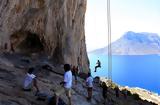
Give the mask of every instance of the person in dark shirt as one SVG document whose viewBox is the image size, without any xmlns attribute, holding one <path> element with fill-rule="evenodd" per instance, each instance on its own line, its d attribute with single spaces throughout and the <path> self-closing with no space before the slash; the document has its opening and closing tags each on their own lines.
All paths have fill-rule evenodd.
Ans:
<svg viewBox="0 0 160 105">
<path fill-rule="evenodd" d="M 119 97 L 119 91 L 120 91 L 117 85 L 114 90 L 115 90 L 116 97 Z"/>
<path fill-rule="evenodd" d="M 73 66 L 72 71 L 72 73 L 75 78 L 75 84 L 77 84 L 77 80 L 78 72 L 78 66 L 76 67 L 77 66 Z"/>
<path fill-rule="evenodd" d="M 106 105 L 107 94 L 108 92 L 108 88 L 105 82 L 102 82 L 102 93 L 104 100 L 104 105 Z"/>
<path fill-rule="evenodd" d="M 11 43 L 11 52 L 15 52 L 13 43 Z"/>
<path fill-rule="evenodd" d="M 98 67 L 101 68 L 101 63 L 98 59 L 95 67 L 95 71 L 94 71 L 95 73 Z"/>
</svg>

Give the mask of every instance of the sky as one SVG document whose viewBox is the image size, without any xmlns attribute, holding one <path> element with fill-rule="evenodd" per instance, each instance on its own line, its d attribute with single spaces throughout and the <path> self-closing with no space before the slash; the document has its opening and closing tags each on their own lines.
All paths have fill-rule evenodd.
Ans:
<svg viewBox="0 0 160 105">
<path fill-rule="evenodd" d="M 112 42 L 115 41 L 121 37 L 124 33 L 128 31 L 141 32 L 147 32 L 156 33 L 160 35 L 160 0 L 110 0 L 111 23 L 111 32 Z M 108 41 L 107 43 L 108 38 L 107 33 L 108 33 L 107 28 L 107 0 L 87 0 L 87 6 L 85 22 L 85 31 L 86 39 L 87 51 L 90 51 L 107 46 Z"/>
</svg>

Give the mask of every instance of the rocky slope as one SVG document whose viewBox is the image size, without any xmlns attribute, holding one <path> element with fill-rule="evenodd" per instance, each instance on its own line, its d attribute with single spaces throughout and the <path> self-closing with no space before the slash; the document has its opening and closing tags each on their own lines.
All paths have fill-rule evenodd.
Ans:
<svg viewBox="0 0 160 105">
<path fill-rule="evenodd" d="M 131 94 L 138 94 L 139 96 L 142 100 L 146 100 L 150 102 L 156 103 L 156 104 L 160 105 L 160 96 L 156 93 L 151 92 L 148 90 L 137 87 L 131 87 L 125 86 L 121 86 L 117 84 L 113 83 L 114 86 L 118 86 L 121 91 L 126 90 L 130 91 Z M 103 82 L 108 83 L 108 80 L 106 78 L 102 77 L 99 79 Z"/>
<path fill-rule="evenodd" d="M 33 66 L 37 68 L 36 70 L 36 74 L 38 77 L 38 83 L 41 92 L 46 93 L 53 96 L 54 92 L 50 90 L 55 88 L 63 79 L 63 69 L 61 65 L 54 64 L 52 61 L 48 60 L 47 56 L 37 55 L 25 56 L 21 54 L 12 54 L 6 53 L 4 54 L 0 54 L 0 105 L 47 105 L 46 101 L 41 101 L 37 100 L 37 96 L 35 96 L 35 89 L 31 92 L 26 92 L 22 91 L 22 83 L 25 75 L 27 71 L 26 68 Z M 78 83 L 76 86 L 73 81 L 72 95 L 72 99 L 73 105 L 103 105 L 104 100 L 101 93 L 102 93 L 102 89 L 100 86 L 99 82 L 95 81 L 97 80 L 95 79 L 93 91 L 93 97 L 91 102 L 87 102 L 86 98 L 87 96 L 86 87 L 85 89 L 84 83 L 85 83 L 83 79 L 82 78 L 78 78 Z M 119 93 L 120 97 L 116 97 L 115 92 L 112 88 L 109 88 L 108 91 L 107 98 L 106 103 L 107 101 L 107 105 L 155 105 L 155 104 L 139 99 L 133 97 L 130 93 L 125 99 L 121 91 Z M 51 69 L 47 69 L 41 68 L 46 64 L 51 67 Z M 67 100 L 64 94 L 61 97 L 64 102 L 67 103 Z"/>
<path fill-rule="evenodd" d="M 150 101 L 158 104 L 159 105 L 160 105 L 160 96 L 158 94 L 154 93 L 151 92 L 144 89 L 138 88 L 139 87 L 133 88 L 125 87 L 132 92 L 134 94 L 135 93 L 139 94 L 139 95 L 142 99 Z"/>
<path fill-rule="evenodd" d="M 84 22 L 86 7 L 86 0 L 0 0 L 0 51 L 4 50 L 11 51 L 26 53 L 40 52 L 44 52 L 51 56 L 58 63 L 63 63 L 67 62 L 74 65 L 79 65 L 85 68 L 84 72 L 88 70 L 88 60 L 86 50 L 84 30 Z"/>
<path fill-rule="evenodd" d="M 155 54 L 160 54 L 160 38 L 157 34 L 153 33 L 141 32 L 143 33 L 137 33 L 130 31 L 128 32 L 126 32 L 121 38 L 114 42 L 113 42 L 111 46 L 112 46 L 112 54 L 115 55 L 138 55 Z M 102 54 L 106 54 L 108 53 L 107 50 L 108 52 L 108 47 L 104 47 L 106 48 L 99 49 L 95 51 L 91 52 L 94 53 Z"/>
</svg>

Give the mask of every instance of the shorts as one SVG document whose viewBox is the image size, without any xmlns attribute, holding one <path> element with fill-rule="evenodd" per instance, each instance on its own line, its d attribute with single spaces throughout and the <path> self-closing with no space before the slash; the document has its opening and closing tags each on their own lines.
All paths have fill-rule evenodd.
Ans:
<svg viewBox="0 0 160 105">
<path fill-rule="evenodd" d="M 61 86 L 57 86 L 59 87 L 56 87 L 55 91 L 55 95 L 58 96 L 62 95 L 62 94 L 66 93 L 67 98 L 68 97 L 71 97 L 71 88 L 66 88 Z"/>
<path fill-rule="evenodd" d="M 71 97 L 71 88 L 65 88 L 66 95 L 69 97 Z"/>
<path fill-rule="evenodd" d="M 27 85 L 29 86 L 23 87 L 24 92 L 25 91 L 31 91 L 33 86 L 32 82 L 31 84 Z"/>
</svg>

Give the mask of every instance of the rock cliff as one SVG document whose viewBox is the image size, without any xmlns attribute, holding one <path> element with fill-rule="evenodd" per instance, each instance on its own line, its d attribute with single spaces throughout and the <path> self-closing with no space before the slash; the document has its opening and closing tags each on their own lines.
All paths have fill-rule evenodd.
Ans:
<svg viewBox="0 0 160 105">
<path fill-rule="evenodd" d="M 87 55 L 86 50 L 85 40 L 84 27 L 84 23 L 86 7 L 86 0 L 0 0 L 0 51 L 4 50 L 25 53 L 45 52 L 50 56 L 58 63 L 69 63 L 73 65 L 78 65 L 78 64 L 88 70 L 88 64 L 89 64 Z"/>
</svg>

